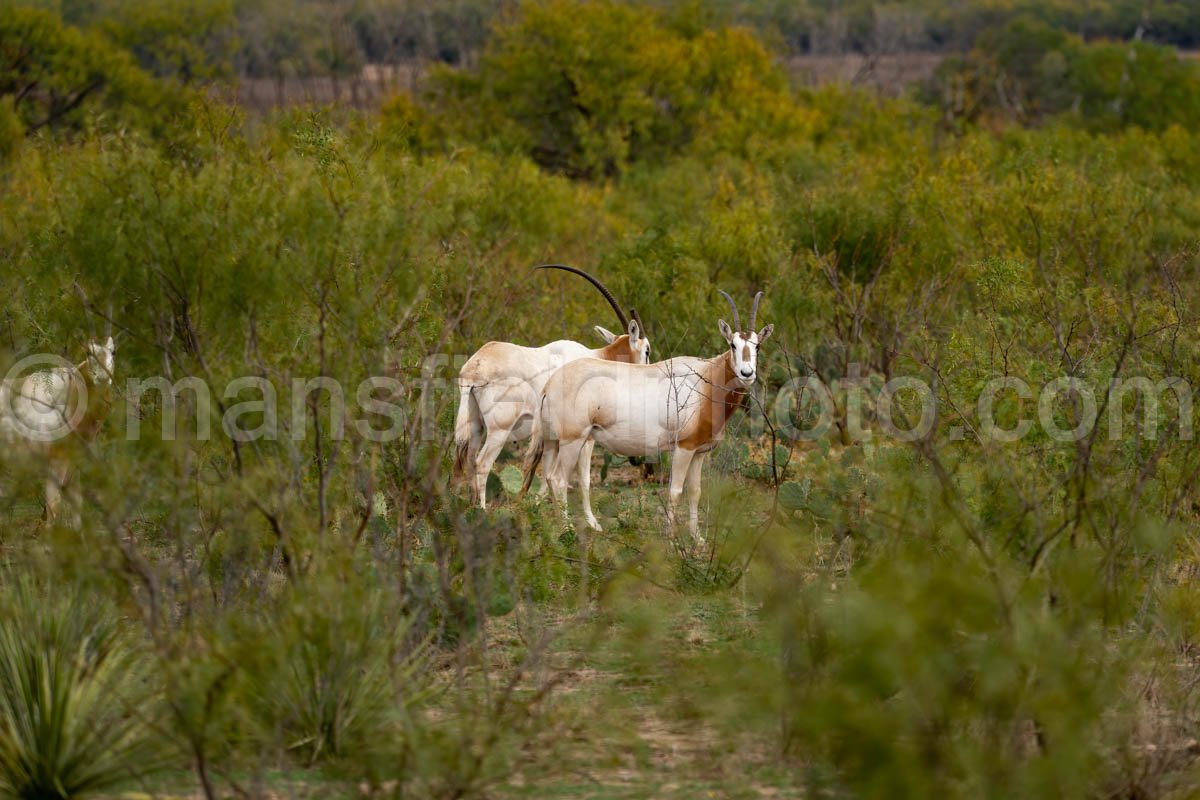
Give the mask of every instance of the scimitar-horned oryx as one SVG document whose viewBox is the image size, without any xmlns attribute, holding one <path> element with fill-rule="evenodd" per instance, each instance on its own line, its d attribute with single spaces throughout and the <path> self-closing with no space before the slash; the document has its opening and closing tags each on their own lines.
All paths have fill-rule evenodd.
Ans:
<svg viewBox="0 0 1200 800">
<path fill-rule="evenodd" d="M 639 315 L 633 308 L 627 317 L 611 292 L 597 279 L 580 269 L 562 265 L 544 265 L 537 268 L 563 270 L 583 277 L 596 287 L 613 308 L 625 333 L 616 335 L 598 325 L 594 328 L 608 343 L 595 350 L 572 340 L 559 340 L 536 348 L 495 341 L 485 344 L 463 365 L 459 375 L 460 400 L 455 427 L 456 453 L 455 470 L 465 474 L 474 499 L 485 509 L 487 478 L 504 444 L 529 438 L 537 400 L 547 379 L 562 365 L 583 358 L 642 365 L 650 361 L 650 344 Z"/>
<path fill-rule="evenodd" d="M 90 341 L 85 361 L 73 367 L 65 366 L 31 373 L 20 378 L 0 383 L 0 441 L 5 443 L 6 454 L 21 453 L 46 458 L 49 473 L 45 481 L 45 520 L 52 523 L 58 515 L 64 492 L 70 487 L 70 511 L 72 524 L 78 527 L 81 497 L 77 468 L 73 463 L 79 456 L 78 448 L 91 443 L 102 427 L 111 407 L 111 388 L 115 365 L 115 342 L 110 334 L 104 343 Z"/>
<path fill-rule="evenodd" d="M 729 348 L 713 358 L 678 357 L 647 365 L 581 359 L 562 366 L 545 384 L 525 464 L 525 491 L 541 459 L 546 458 L 545 477 L 565 515 L 569 476 L 577 469 L 587 525 L 596 530 L 601 530 L 590 504 L 590 452 L 595 442 L 615 454 L 627 456 L 652 456 L 671 450 L 672 456 L 667 524 L 674 529 L 676 505 L 686 485 L 689 505 L 689 531 L 699 543 L 698 508 L 701 491 L 701 473 L 706 456 L 722 438 L 728 418 L 745 402 L 748 390 L 755 381 L 758 349 L 773 331 L 773 324 L 754 331 L 762 291 L 755 296 L 748 327 L 743 331 L 733 299 L 722 291 L 732 310 L 733 328 L 722 319 L 717 325 Z"/>
</svg>

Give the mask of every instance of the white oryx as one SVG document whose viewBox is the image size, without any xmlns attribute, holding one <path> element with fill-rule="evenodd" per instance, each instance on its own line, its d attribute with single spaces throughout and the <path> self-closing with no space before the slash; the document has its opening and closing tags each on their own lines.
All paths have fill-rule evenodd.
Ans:
<svg viewBox="0 0 1200 800">
<path fill-rule="evenodd" d="M 672 454 L 668 524 L 674 527 L 676 506 L 686 484 L 688 491 L 690 533 L 698 539 L 698 510 L 701 488 L 701 473 L 706 456 L 722 438 L 727 420 L 745 401 L 748 390 L 755 380 L 758 347 L 772 334 L 773 324 L 755 332 L 754 327 L 762 291 L 755 296 L 748 329 L 741 330 L 735 303 L 728 294 L 721 292 L 730 303 L 734 321 L 732 330 L 723 319 L 717 325 L 730 348 L 713 358 L 679 357 L 648 365 L 621 364 L 588 359 L 574 361 L 560 368 L 545 385 L 525 465 L 525 490 L 542 458 L 548 459 L 544 474 L 565 515 L 569 477 L 577 468 L 587 525 L 596 530 L 601 530 L 590 505 L 590 453 L 595 442 L 615 454 L 627 456 L 651 456 L 670 450 Z"/>
<path fill-rule="evenodd" d="M 628 319 L 611 292 L 596 279 L 582 270 L 562 265 L 544 265 L 537 269 L 559 269 L 582 276 L 598 289 L 615 311 L 625 332 L 619 336 L 597 325 L 595 329 L 608 344 L 595 350 L 572 340 L 560 340 L 535 348 L 494 341 L 483 345 L 462 367 L 459 377 L 460 399 L 455 428 L 456 452 L 455 469 L 466 474 L 473 498 L 486 509 L 486 480 L 505 443 L 523 440 L 530 436 L 537 401 L 547 380 L 562 365 L 575 360 L 589 358 L 636 364 L 649 363 L 650 345 L 637 311 L 632 308 Z"/>
<path fill-rule="evenodd" d="M 0 441 L 5 442 L 5 454 L 21 452 L 46 458 L 49 472 L 45 482 L 45 518 L 48 523 L 57 517 L 64 490 L 72 485 L 72 450 L 93 440 L 101 428 L 111 407 L 111 387 L 115 365 L 115 342 L 109 335 L 104 343 L 89 342 L 86 361 L 73 367 L 65 366 L 36 372 L 0 384 Z M 76 480 L 73 485 L 72 520 L 77 526 L 79 517 L 79 488 Z"/>
</svg>

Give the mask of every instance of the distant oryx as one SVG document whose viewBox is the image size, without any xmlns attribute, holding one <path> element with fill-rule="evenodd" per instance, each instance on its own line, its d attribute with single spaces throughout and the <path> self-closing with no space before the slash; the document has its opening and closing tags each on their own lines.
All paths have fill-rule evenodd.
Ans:
<svg viewBox="0 0 1200 800">
<path fill-rule="evenodd" d="M 537 269 L 560 269 L 582 276 L 597 288 L 614 309 L 625 333 L 616 335 L 598 325 L 594 328 L 608 343 L 604 348 L 590 349 L 576 341 L 558 340 L 537 348 L 525 347 L 505 342 L 489 342 L 479 349 L 464 365 L 459 374 L 460 402 L 455 427 L 456 469 L 465 473 L 474 499 L 485 509 L 487 478 L 504 444 L 529 438 L 537 400 L 546 381 L 563 364 L 585 358 L 634 364 L 649 364 L 650 346 L 638 313 L 632 308 L 628 319 L 611 292 L 595 278 L 576 268 L 560 265 L 544 265 Z"/>
<path fill-rule="evenodd" d="M 64 489 L 72 485 L 71 519 L 78 525 L 80 505 L 78 480 L 72 481 L 72 449 L 92 441 L 103 425 L 111 406 L 111 388 L 115 365 L 115 342 L 109 335 L 104 343 L 89 342 L 85 361 L 73 367 L 66 366 L 32 373 L 16 380 L 0 383 L 0 441 L 4 442 L 5 455 L 22 451 L 47 458 L 49 471 L 45 484 L 45 520 L 50 523 L 57 517 Z"/>
<path fill-rule="evenodd" d="M 577 469 L 587 523 L 592 529 L 601 530 L 590 505 L 590 453 L 595 442 L 617 455 L 650 456 L 669 450 L 673 452 L 667 524 L 674 527 L 676 506 L 686 484 L 688 489 L 690 533 L 697 539 L 702 466 L 708 453 L 722 437 L 727 420 L 745 401 L 748 390 L 755 380 L 758 347 L 772 334 L 773 324 L 755 332 L 754 327 L 762 291 L 755 296 L 748 328 L 742 331 L 733 298 L 723 292 L 733 314 L 733 329 L 722 319 L 717 324 L 730 349 L 712 358 L 679 357 L 644 366 L 587 359 L 574 361 L 560 368 L 545 385 L 525 465 L 525 490 L 543 456 L 547 459 L 544 475 L 565 514 L 569 476 Z"/>
</svg>

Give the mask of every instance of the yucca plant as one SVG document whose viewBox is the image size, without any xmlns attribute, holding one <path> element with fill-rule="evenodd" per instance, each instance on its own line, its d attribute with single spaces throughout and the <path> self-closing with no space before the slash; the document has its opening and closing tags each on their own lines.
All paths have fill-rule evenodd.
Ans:
<svg viewBox="0 0 1200 800">
<path fill-rule="evenodd" d="M 152 732 L 153 698 L 151 663 L 122 630 L 113 608 L 76 592 L 49 591 L 28 577 L 0 577 L 7 586 L 0 595 L 0 797 L 38 799 L 80 797 L 111 788 L 162 765 L 163 752 Z"/>
</svg>

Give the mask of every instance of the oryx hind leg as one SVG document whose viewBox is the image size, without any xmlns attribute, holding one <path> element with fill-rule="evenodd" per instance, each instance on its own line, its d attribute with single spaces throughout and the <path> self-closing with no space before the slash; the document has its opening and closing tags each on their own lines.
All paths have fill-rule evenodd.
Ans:
<svg viewBox="0 0 1200 800">
<path fill-rule="evenodd" d="M 552 472 L 547 475 L 551 488 L 565 517 L 570 521 L 570 515 L 568 503 L 568 490 L 570 475 L 577 468 L 584 449 L 589 444 L 590 440 L 586 438 L 568 442 L 559 441 L 557 462 Z"/>
<path fill-rule="evenodd" d="M 473 500 L 478 502 L 480 495 L 477 494 L 477 467 L 478 457 L 484 443 L 486 430 L 481 427 L 472 427 L 461 462 L 461 467 Z"/>
<path fill-rule="evenodd" d="M 544 498 L 548 495 L 550 487 L 549 475 L 556 468 L 558 460 L 558 441 L 548 440 L 543 443 L 543 452 L 541 464 L 542 476 L 542 481 L 537 493 L 538 498 Z"/>
<path fill-rule="evenodd" d="M 53 523 L 58 517 L 62 505 L 64 493 L 67 487 L 70 476 L 70 464 L 65 460 L 51 459 L 48 465 L 48 473 L 45 480 L 44 521 L 48 524 Z"/>
<path fill-rule="evenodd" d="M 476 458 L 474 466 L 475 495 L 480 507 L 486 509 L 487 505 L 486 491 L 488 479 L 492 469 L 499 455 L 509 438 L 509 429 L 493 429 L 489 428 L 486 439 Z"/>
</svg>

